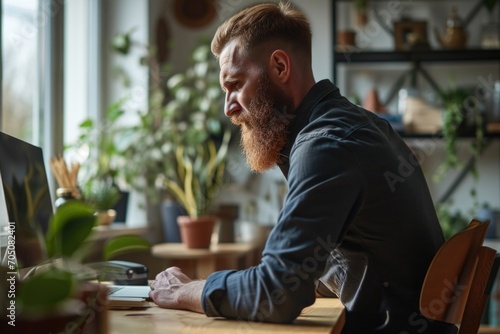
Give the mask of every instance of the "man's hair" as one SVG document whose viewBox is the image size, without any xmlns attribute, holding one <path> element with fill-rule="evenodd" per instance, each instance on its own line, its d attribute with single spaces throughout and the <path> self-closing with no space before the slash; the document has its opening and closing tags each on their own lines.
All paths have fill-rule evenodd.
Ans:
<svg viewBox="0 0 500 334">
<path fill-rule="evenodd" d="M 216 57 L 219 57 L 224 47 L 233 39 L 239 39 L 240 44 L 248 53 L 255 47 L 267 42 L 281 40 L 292 46 L 293 49 L 302 52 L 310 59 L 311 55 L 311 29 L 308 21 L 304 14 L 289 3 L 280 2 L 279 4 L 273 3 L 259 4 L 242 10 L 223 23 L 217 30 L 211 44 L 211 50 Z"/>
</svg>

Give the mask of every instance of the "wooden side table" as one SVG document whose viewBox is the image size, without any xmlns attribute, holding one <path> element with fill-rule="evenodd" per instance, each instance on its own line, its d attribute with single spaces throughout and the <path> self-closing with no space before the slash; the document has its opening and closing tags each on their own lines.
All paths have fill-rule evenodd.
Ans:
<svg viewBox="0 0 500 334">
<path fill-rule="evenodd" d="M 164 243 L 153 246 L 151 251 L 153 256 L 160 258 L 169 260 L 171 266 L 176 266 L 182 269 L 185 274 L 194 279 L 200 279 L 205 278 L 215 271 L 227 269 L 243 269 L 252 264 L 257 254 L 257 245 L 250 243 L 226 243 L 214 245 L 207 249 L 188 249 L 183 243 Z"/>
</svg>

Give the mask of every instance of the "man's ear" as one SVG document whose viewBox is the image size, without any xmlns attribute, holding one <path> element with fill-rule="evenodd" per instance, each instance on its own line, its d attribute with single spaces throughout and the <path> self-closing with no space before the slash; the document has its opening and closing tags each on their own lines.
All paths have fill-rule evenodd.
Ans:
<svg viewBox="0 0 500 334">
<path fill-rule="evenodd" d="M 281 50 L 275 50 L 271 55 L 269 64 L 271 76 L 274 78 L 272 79 L 279 81 L 280 83 L 284 83 L 289 80 L 291 68 L 291 63 L 289 55 L 285 51 Z"/>
</svg>

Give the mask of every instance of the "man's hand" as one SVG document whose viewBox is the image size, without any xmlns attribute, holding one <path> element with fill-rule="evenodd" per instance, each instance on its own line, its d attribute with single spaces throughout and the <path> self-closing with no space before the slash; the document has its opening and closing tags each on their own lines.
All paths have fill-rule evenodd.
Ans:
<svg viewBox="0 0 500 334">
<path fill-rule="evenodd" d="M 170 267 L 157 275 L 154 281 L 150 283 L 151 290 L 149 293 L 149 297 L 160 307 L 174 309 L 183 309 L 201 313 L 203 313 L 201 302 L 201 298 L 202 292 L 205 282 L 204 280 L 192 280 L 187 276 L 177 267 Z"/>
</svg>

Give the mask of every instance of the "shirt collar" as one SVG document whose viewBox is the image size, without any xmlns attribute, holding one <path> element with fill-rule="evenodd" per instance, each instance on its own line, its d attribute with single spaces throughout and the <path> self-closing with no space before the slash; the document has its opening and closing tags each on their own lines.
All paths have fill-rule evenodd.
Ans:
<svg viewBox="0 0 500 334">
<path fill-rule="evenodd" d="M 289 155 L 297 136 L 302 129 L 309 123 L 311 114 L 315 106 L 329 94 L 335 91 L 339 94 L 338 89 L 330 80 L 325 79 L 316 83 L 308 92 L 296 110 L 295 115 L 295 119 L 291 126 L 289 136 L 288 142 L 280 153 L 281 161 L 278 165 L 286 176 L 288 168 Z"/>
</svg>

